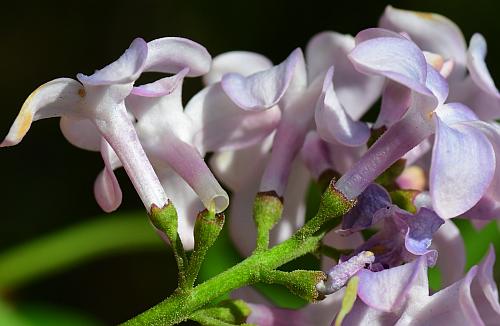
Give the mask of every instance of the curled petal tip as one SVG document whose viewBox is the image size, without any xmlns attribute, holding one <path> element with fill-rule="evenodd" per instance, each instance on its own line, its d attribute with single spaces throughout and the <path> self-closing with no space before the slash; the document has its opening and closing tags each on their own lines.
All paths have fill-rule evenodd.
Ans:
<svg viewBox="0 0 500 326">
<path fill-rule="evenodd" d="M 295 73 L 296 67 L 303 56 L 301 49 L 297 47 L 288 57 L 284 62 L 267 70 L 256 73 L 247 77 L 241 75 L 236 73 L 228 73 L 222 78 L 221 85 L 224 91 L 227 95 L 236 105 L 245 110 L 254 111 L 258 111 L 268 109 L 276 105 L 282 99 L 291 83 Z"/>
<path fill-rule="evenodd" d="M 122 55 L 122 56 L 112 63 L 97 71 L 93 75 L 88 76 L 81 73 L 77 74 L 77 79 L 85 85 L 95 86 L 117 84 L 127 84 L 135 81 L 142 72 L 145 66 L 148 55 L 148 49 L 147 44 L 142 38 L 136 38 Z"/>
</svg>

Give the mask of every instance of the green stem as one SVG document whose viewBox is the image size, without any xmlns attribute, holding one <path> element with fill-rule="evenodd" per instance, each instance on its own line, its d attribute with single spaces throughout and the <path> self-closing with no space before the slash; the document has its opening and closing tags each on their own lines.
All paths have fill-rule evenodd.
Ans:
<svg viewBox="0 0 500 326">
<path fill-rule="evenodd" d="M 143 213 L 129 213 L 125 214 L 107 215 L 99 216 L 92 220 L 45 236 L 25 244 L 20 245 L 0 254 L 0 291 L 19 286 L 49 274 L 97 257 L 123 251 L 153 249 L 161 249 L 166 246 L 159 237 L 155 235 Z"/>
<path fill-rule="evenodd" d="M 124 323 L 124 325 L 172 325 L 186 320 L 193 312 L 202 307 L 207 303 L 225 294 L 234 289 L 260 281 L 262 273 L 273 270 L 285 263 L 316 249 L 324 233 L 321 233 L 307 238 L 302 238 L 295 236 L 267 251 L 258 252 L 226 271 L 199 285 L 192 290 L 189 295 L 175 294 L 150 309 L 130 320 Z"/>
<path fill-rule="evenodd" d="M 315 217 L 310 220 L 289 239 L 278 245 L 268 250 L 255 251 L 251 256 L 234 266 L 209 280 L 197 286 L 189 292 L 176 292 L 168 298 L 148 310 L 124 323 L 123 325 L 172 325 L 184 321 L 194 314 L 197 310 L 203 307 L 208 303 L 234 289 L 258 282 L 265 278 L 265 274 L 273 271 L 280 266 L 318 248 L 323 235 L 328 231 L 327 226 L 332 226 L 339 223 L 341 217 L 351 209 L 354 203 L 349 201 L 335 189 L 332 182 L 322 197 L 320 207 Z M 276 217 L 275 213 L 269 215 Z M 267 209 L 267 204 L 262 208 Z M 266 224 L 270 221 L 263 220 Z M 253 214 L 258 217 L 261 214 Z"/>
</svg>

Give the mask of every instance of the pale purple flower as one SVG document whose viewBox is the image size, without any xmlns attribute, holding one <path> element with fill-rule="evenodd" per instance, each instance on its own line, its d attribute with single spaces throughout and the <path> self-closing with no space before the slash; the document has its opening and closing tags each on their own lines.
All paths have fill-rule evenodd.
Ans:
<svg viewBox="0 0 500 326">
<path fill-rule="evenodd" d="M 357 46 L 349 55 L 357 69 L 368 74 L 380 75 L 403 85 L 412 90 L 412 98 L 410 107 L 400 120 L 387 130 L 359 161 L 345 174 L 340 178 L 336 185 L 348 198 L 355 198 L 382 172 L 403 155 L 434 133 L 435 135 L 430 176 L 430 191 L 434 209 L 442 218 L 449 218 L 462 214 L 476 204 L 483 195 L 491 182 L 495 168 L 495 155 L 492 144 L 481 130 L 468 122 L 479 120 L 473 112 L 460 103 L 445 103 L 448 93 L 447 83 L 437 71 L 427 63 L 424 55 L 414 43 L 402 35 L 384 29 L 368 29 L 357 34 Z"/>
<path fill-rule="evenodd" d="M 495 325 L 498 321 L 500 310 L 496 285 L 492 278 L 492 270 L 494 259 L 494 252 L 491 247 L 489 254 L 481 264 L 472 268 L 465 277 L 430 296 L 427 277 L 427 264 L 423 257 L 405 265 L 378 272 L 372 272 L 365 269 L 358 272 L 359 282 L 358 295 L 359 299 L 344 321 L 344 325 L 358 325 L 362 324 L 377 325 L 440 325 L 452 323 L 454 325 Z"/>
<path fill-rule="evenodd" d="M 201 74 L 208 70 L 211 58 L 203 47 L 189 40 L 178 38 L 163 38 L 147 43 L 139 38 L 133 41 L 129 48 L 118 60 L 89 76 L 78 74 L 76 80 L 65 78 L 56 79 L 41 86 L 29 96 L 1 146 L 10 146 L 19 143 L 28 130 L 32 122 L 40 119 L 61 116 L 61 128 L 66 138 L 75 145 L 82 148 L 97 151 L 103 148 L 103 157 L 107 165 L 105 179 L 114 179 L 108 174 L 114 164 L 109 158 L 109 151 L 103 143 L 101 137 L 110 145 L 123 165 L 148 211 L 153 204 L 162 207 L 167 203 L 167 197 L 142 148 L 124 104 L 124 100 L 131 92 L 135 81 L 144 71 L 153 71 L 175 73 L 186 67 L 190 67 L 192 75 Z M 116 180 L 112 180 L 113 188 Z"/>
<path fill-rule="evenodd" d="M 487 120 L 500 118 L 500 94 L 486 66 L 485 59 L 487 49 L 486 42 L 483 36 L 477 33 L 473 35 L 467 50 L 465 39 L 457 25 L 447 18 L 438 14 L 417 12 L 398 9 L 388 6 L 380 20 L 379 26 L 399 32 L 406 32 L 421 49 L 433 52 L 453 61 L 454 65 L 449 78 L 450 90 L 450 100 L 463 103 L 470 107 L 481 119 Z"/>
<path fill-rule="evenodd" d="M 325 32 L 313 37 L 306 49 L 307 67 L 306 73 L 306 61 L 300 49 L 296 49 L 284 62 L 272 68 L 247 76 L 235 73 L 226 74 L 222 80 L 222 86 L 227 95 L 242 109 L 252 111 L 260 111 L 279 105 L 282 111 L 282 116 L 276 132 L 270 160 L 263 174 L 259 191 L 273 191 L 282 196 L 287 183 L 291 165 L 303 144 L 306 134 L 312 127 L 314 114 L 319 134 L 328 141 L 335 141 L 353 146 L 359 145 L 368 139 L 368 128 L 355 120 L 377 99 L 380 89 L 380 80 L 376 78 L 367 78 L 355 71 L 347 59 L 347 52 L 355 45 L 352 37 L 331 32 Z M 335 88 L 337 92 L 333 89 L 332 76 L 336 84 Z M 334 78 L 333 65 L 337 71 Z"/>
<path fill-rule="evenodd" d="M 420 206 L 416 214 L 409 213 L 392 204 L 389 194 L 384 188 L 376 184 L 372 184 L 359 196 L 357 205 L 343 218 L 342 229 L 336 232 L 343 234 L 350 234 L 374 226 L 379 222 L 383 223 L 381 230 L 356 249 L 352 255 L 354 256 L 364 251 L 372 251 L 375 255 L 373 269 L 390 268 L 412 260 L 417 256 L 426 256 L 430 266 L 435 264 L 437 257 L 437 251 L 430 248 L 433 235 L 445 221 L 436 215 L 431 209 Z"/>
</svg>

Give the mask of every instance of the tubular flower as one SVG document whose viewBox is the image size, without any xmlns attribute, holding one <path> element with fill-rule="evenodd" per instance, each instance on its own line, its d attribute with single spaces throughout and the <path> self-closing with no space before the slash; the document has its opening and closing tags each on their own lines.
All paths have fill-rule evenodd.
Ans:
<svg viewBox="0 0 500 326">
<path fill-rule="evenodd" d="M 357 34 L 357 46 L 349 55 L 357 69 L 368 74 L 381 75 L 412 90 L 410 107 L 400 120 L 387 130 L 358 162 L 345 174 L 339 179 L 336 185 L 348 198 L 355 198 L 383 171 L 407 152 L 435 133 L 430 176 L 430 191 L 434 209 L 442 218 L 450 218 L 460 215 L 476 204 L 483 195 L 491 182 L 495 169 L 495 155 L 492 143 L 482 131 L 470 123 L 478 120 L 477 116 L 465 106 L 459 103 L 445 103 L 448 93 L 448 85 L 441 75 L 429 64 L 421 50 L 411 41 L 402 35 L 384 29 L 368 29 Z M 463 164 L 457 165 L 457 160 Z"/>
<path fill-rule="evenodd" d="M 193 136 L 196 132 L 191 118 L 184 112 L 181 99 L 183 78 L 189 73 L 189 68 L 185 68 L 176 75 L 164 78 L 150 84 L 135 87 L 125 101 L 127 108 L 137 121 L 134 125 L 142 145 L 156 172 L 167 194 L 175 206 L 179 216 L 180 234 L 185 245 L 190 248 L 193 244 L 192 231 L 193 222 L 196 215 L 202 208 L 197 199 L 197 194 L 207 209 L 214 209 L 216 213 L 225 210 L 229 202 L 228 196 L 219 184 L 205 163 L 198 149 L 193 144 Z M 105 168 L 101 173 L 96 182 L 96 197 L 106 204 L 101 206 L 115 210 L 120 203 L 119 190 L 114 177 L 107 177 L 112 171 L 107 163 Z M 119 162 L 111 167 L 115 169 L 121 166 Z M 115 189 L 114 193 L 104 189 Z M 107 196 L 98 196 L 105 193 Z"/>
<path fill-rule="evenodd" d="M 473 35 L 467 50 L 465 39 L 458 26 L 447 18 L 438 14 L 417 12 L 398 9 L 387 6 L 379 22 L 380 27 L 408 34 L 421 49 L 434 52 L 453 62 L 453 69 L 449 78 L 450 90 L 450 99 L 467 105 L 483 120 L 491 120 L 500 118 L 500 94 L 494 83 L 486 65 L 485 60 L 487 49 L 486 41 L 482 35 L 477 33 Z"/>
<path fill-rule="evenodd" d="M 152 71 L 176 73 L 185 67 L 190 67 L 193 75 L 204 73 L 210 65 L 210 57 L 203 47 L 186 39 L 176 38 L 163 38 L 147 43 L 139 38 L 134 40 L 130 46 L 118 60 L 89 76 L 78 74 L 76 80 L 65 78 L 56 79 L 41 86 L 29 96 L 1 146 L 11 146 L 19 143 L 27 132 L 32 122 L 40 119 L 52 117 L 61 117 L 61 128 L 64 135 L 72 144 L 85 149 L 101 151 L 106 165 L 105 179 L 111 179 L 111 188 L 116 188 L 116 180 L 109 174 L 117 162 L 106 143 L 110 146 L 125 169 L 147 210 L 153 205 L 161 207 L 167 203 L 167 197 L 142 147 L 124 103 L 125 98 L 132 92 L 134 83 L 143 72 Z"/>
</svg>

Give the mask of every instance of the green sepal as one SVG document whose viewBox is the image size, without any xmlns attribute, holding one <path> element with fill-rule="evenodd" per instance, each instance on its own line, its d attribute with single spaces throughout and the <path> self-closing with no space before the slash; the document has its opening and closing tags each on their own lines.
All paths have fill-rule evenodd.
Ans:
<svg viewBox="0 0 500 326">
<path fill-rule="evenodd" d="M 376 178 L 375 182 L 389 189 L 395 189 L 396 187 L 396 179 L 401 175 L 405 168 L 406 164 L 406 160 L 404 159 L 399 159 L 380 175 Z"/>
<path fill-rule="evenodd" d="M 164 207 L 160 208 L 153 204 L 149 214 L 150 219 L 153 225 L 167 236 L 169 240 L 177 263 L 179 278 L 179 290 L 186 290 L 186 269 L 188 264 L 188 260 L 180 237 L 177 231 L 178 225 L 178 217 L 177 212 L 172 202 L 169 201 Z"/>
<path fill-rule="evenodd" d="M 198 214 L 195 224 L 194 229 L 194 241 L 195 239 L 194 251 L 199 251 L 203 250 L 205 251 L 213 245 L 217 239 L 224 225 L 225 217 L 223 213 L 213 214 L 215 213 L 205 210 Z"/>
<path fill-rule="evenodd" d="M 290 290 L 294 294 L 310 302 L 315 302 L 323 299 L 325 297 L 317 291 L 316 286 L 320 281 L 326 280 L 326 274 L 321 271 L 297 270 L 290 272 L 286 272 L 275 270 L 271 271 L 267 271 L 261 274 L 261 278 L 262 282 L 273 284 L 279 284 L 284 286 Z"/>
<path fill-rule="evenodd" d="M 161 208 L 153 204 L 150 211 L 149 216 L 152 223 L 156 228 L 164 232 L 170 240 L 175 239 L 177 235 L 178 221 L 178 217 L 177 212 L 172 202 L 168 201 L 166 205 Z"/>
<path fill-rule="evenodd" d="M 199 314 L 209 318 L 221 321 L 226 323 L 238 325 L 245 323 L 247 318 L 251 312 L 251 308 L 242 300 L 227 300 L 219 303 L 217 306 L 204 309 L 198 311 L 195 315 Z"/>
<path fill-rule="evenodd" d="M 314 217 L 301 229 L 297 233 L 298 236 L 309 236 L 317 232 L 322 228 L 330 230 L 339 225 L 341 221 L 341 217 L 351 210 L 354 206 L 356 202 L 355 200 L 348 200 L 341 192 L 336 189 L 334 184 L 335 180 L 332 179 L 329 185 L 322 195 L 320 202 L 318 211 L 315 217 Z"/>
<path fill-rule="evenodd" d="M 416 207 L 413 202 L 415 198 L 420 192 L 416 190 L 397 190 L 389 192 L 392 202 L 402 209 L 403 209 L 413 214 L 415 214 L 417 210 Z"/>
<path fill-rule="evenodd" d="M 259 192 L 256 196 L 253 208 L 253 215 L 257 230 L 257 250 L 267 249 L 269 242 L 269 232 L 281 217 L 283 206 L 283 199 L 276 194 L 273 190 L 269 192 Z"/>
<path fill-rule="evenodd" d="M 205 209 L 198 214 L 194 228 L 194 249 L 191 255 L 187 272 L 187 283 L 189 286 L 193 286 L 205 257 L 208 250 L 216 241 L 224 225 L 225 217 L 223 213 L 216 214 L 212 211 L 209 211 Z"/>
</svg>

